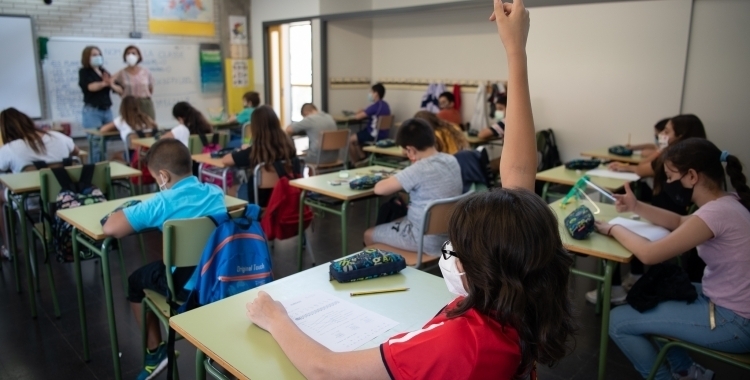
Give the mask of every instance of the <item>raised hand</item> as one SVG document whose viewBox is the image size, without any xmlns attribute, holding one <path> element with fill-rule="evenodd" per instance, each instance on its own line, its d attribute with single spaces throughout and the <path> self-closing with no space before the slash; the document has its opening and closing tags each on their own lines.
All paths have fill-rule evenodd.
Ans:
<svg viewBox="0 0 750 380">
<path fill-rule="evenodd" d="M 626 212 L 634 212 L 638 202 L 635 196 L 630 187 L 630 183 L 625 183 L 624 188 L 626 192 L 624 195 L 618 194 L 614 194 L 616 201 L 615 205 L 617 211 L 621 213 Z"/>
<path fill-rule="evenodd" d="M 525 8 L 523 0 L 516 0 L 512 3 L 505 3 L 501 0 L 494 0 L 494 11 L 490 17 L 490 21 L 495 21 L 497 25 L 499 35 L 508 55 L 520 53 L 525 53 L 525 50 L 530 24 L 529 12 Z"/>
</svg>

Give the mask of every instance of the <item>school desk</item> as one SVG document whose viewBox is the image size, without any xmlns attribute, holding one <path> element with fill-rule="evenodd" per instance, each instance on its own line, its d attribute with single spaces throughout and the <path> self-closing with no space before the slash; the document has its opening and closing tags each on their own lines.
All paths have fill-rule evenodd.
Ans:
<svg viewBox="0 0 750 380">
<path fill-rule="evenodd" d="M 398 274 L 369 280 L 341 284 L 335 281 L 329 281 L 328 265 L 321 265 L 234 296 L 170 318 L 170 326 L 198 349 L 196 360 L 197 379 L 205 379 L 203 363 L 206 354 L 238 379 L 305 379 L 293 365 L 270 334 L 250 322 L 245 315 L 246 303 L 255 299 L 259 291 L 263 290 L 276 299 L 282 300 L 305 295 L 317 291 L 325 292 L 389 318 L 399 323 L 397 326 L 367 343 L 359 349 L 375 348 L 397 333 L 419 330 L 456 296 L 447 291 L 444 281 L 439 277 L 408 267 Z M 349 292 L 391 288 L 408 287 L 409 291 L 350 297 Z"/>
<path fill-rule="evenodd" d="M 87 138 L 89 145 L 89 151 L 93 154 L 95 147 L 95 143 L 98 144 L 97 150 L 101 155 L 101 159 L 106 161 L 106 150 L 107 140 L 118 140 L 120 137 L 120 133 L 116 130 L 107 132 L 103 132 L 97 129 L 86 129 Z"/>
<path fill-rule="evenodd" d="M 220 130 L 225 129 L 231 129 L 240 128 L 241 124 L 235 120 L 236 121 L 232 121 L 225 120 L 221 121 L 211 121 L 212 126 L 216 129 Z"/>
<path fill-rule="evenodd" d="M 471 136 L 466 132 L 464 132 L 464 136 L 465 135 L 469 144 L 473 149 L 480 145 L 490 144 L 495 145 L 502 145 L 502 139 L 494 137 L 487 139 L 480 138 L 477 136 Z"/>
<path fill-rule="evenodd" d="M 199 163 L 198 173 L 198 177 L 202 182 L 204 176 L 211 178 L 220 180 L 222 184 L 222 190 L 226 193 L 228 185 L 228 178 L 227 180 L 228 173 L 231 167 L 223 164 L 221 158 L 212 158 L 210 153 L 204 153 L 200 154 L 196 154 L 192 155 L 192 160 Z M 205 166 L 209 165 L 217 169 L 211 170 Z"/>
<path fill-rule="evenodd" d="M 373 189 L 363 190 L 351 190 L 348 183 L 342 183 L 333 186 L 331 182 L 343 180 L 339 176 L 339 171 L 290 181 L 290 185 L 301 189 L 299 217 L 298 242 L 299 271 L 302 267 L 303 215 L 304 205 L 337 215 L 341 218 L 342 257 L 347 254 L 347 208 L 349 203 L 354 200 L 375 196 Z M 370 166 L 348 170 L 349 176 L 346 180 L 355 179 L 357 175 L 371 175 L 373 171 L 386 171 L 395 173 L 395 169 L 382 166 Z M 321 202 L 307 197 L 307 192 L 312 192 L 333 198 L 341 202 L 337 209 L 330 204 Z M 365 218 L 369 223 L 369 207 Z"/>
<path fill-rule="evenodd" d="M 91 205 L 57 211 L 57 215 L 72 226 L 72 249 L 74 253 L 79 252 L 80 244 L 95 253 L 101 261 L 101 268 L 103 276 L 108 321 L 110 336 L 115 378 L 121 380 L 119 353 L 119 347 L 115 319 L 109 260 L 108 253 L 110 244 L 113 238 L 104 234 L 100 220 L 128 200 L 147 200 L 156 194 L 146 194 L 140 196 L 124 198 Z M 87 326 L 81 273 L 80 258 L 79 254 L 74 254 L 74 263 L 79 311 L 81 323 L 84 357 L 86 361 L 90 360 L 87 332 Z M 225 203 L 229 211 L 244 207 L 248 202 L 233 197 L 225 196 Z"/>
<path fill-rule="evenodd" d="M 605 375 L 608 343 L 609 338 L 608 334 L 611 304 L 610 304 L 612 277 L 618 263 L 629 263 L 634 255 L 613 238 L 599 234 L 595 232 L 583 240 L 576 240 L 571 237 L 564 224 L 564 219 L 580 205 L 585 205 L 594 213 L 597 220 L 608 221 L 618 216 L 626 218 L 632 217 L 632 213 L 618 213 L 613 205 L 583 200 L 573 200 L 565 208 L 561 207 L 562 199 L 550 204 L 550 207 L 557 216 L 560 235 L 564 244 L 568 251 L 597 258 L 602 260 L 603 273 L 591 273 L 574 268 L 570 268 L 573 274 L 595 280 L 601 283 L 598 288 L 597 305 L 596 310 L 602 314 L 598 379 L 603 380 Z"/>
<path fill-rule="evenodd" d="M 376 145 L 371 145 L 363 148 L 364 152 L 372 153 L 369 160 L 369 165 L 378 165 L 396 168 L 402 168 L 409 165 L 407 160 L 407 165 L 402 165 L 403 161 L 407 158 L 400 146 L 394 146 L 386 148 L 377 147 Z M 399 158 L 401 159 L 398 161 L 378 159 L 375 155 L 381 155 Z"/>
<path fill-rule="evenodd" d="M 635 152 L 630 156 L 620 156 L 609 153 L 607 149 L 599 149 L 597 150 L 593 150 L 581 152 L 580 155 L 584 157 L 588 157 L 602 159 L 608 161 L 614 161 L 627 163 L 634 164 L 638 164 L 647 158 L 642 156 L 640 152 Z"/>
<path fill-rule="evenodd" d="M 151 147 L 156 141 L 156 138 L 152 137 L 146 137 L 144 138 L 140 138 L 131 140 L 130 143 L 132 149 L 146 148 L 147 149 Z"/>
<path fill-rule="evenodd" d="M 574 170 L 566 169 L 564 165 L 536 173 L 536 180 L 545 182 L 543 188 L 542 195 L 542 199 L 547 200 L 547 195 L 550 183 L 554 183 L 569 186 L 575 185 L 580 178 L 585 175 L 587 170 Z M 590 176 L 592 182 L 601 187 L 611 192 L 613 192 L 622 187 L 631 181 L 620 179 L 602 177 Z"/>
</svg>

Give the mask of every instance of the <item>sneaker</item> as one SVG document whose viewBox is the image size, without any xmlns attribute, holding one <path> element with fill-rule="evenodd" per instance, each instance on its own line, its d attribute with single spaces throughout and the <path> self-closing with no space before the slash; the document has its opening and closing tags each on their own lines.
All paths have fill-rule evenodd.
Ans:
<svg viewBox="0 0 750 380">
<path fill-rule="evenodd" d="M 616 305 L 621 305 L 625 303 L 627 294 L 623 286 L 612 286 L 611 293 L 611 304 Z M 596 289 L 586 293 L 585 297 L 588 302 L 593 304 L 597 304 L 597 291 Z"/>
<path fill-rule="evenodd" d="M 157 349 L 153 352 L 149 352 L 147 351 L 145 359 L 144 367 L 138 376 L 136 380 L 148 380 L 157 376 L 162 370 L 166 368 L 168 360 L 167 351 L 167 346 L 165 342 L 161 342 Z"/>
<path fill-rule="evenodd" d="M 674 379 L 679 380 L 712 380 L 714 377 L 714 372 L 705 368 L 701 366 L 694 362 L 689 369 L 684 373 L 677 374 L 673 374 Z"/>
<path fill-rule="evenodd" d="M 9 251 L 6 247 L 7 246 L 1 246 L 0 249 L 0 259 L 4 258 L 8 260 L 8 261 L 12 261 L 12 258 Z"/>
<path fill-rule="evenodd" d="M 635 283 L 643 276 L 641 275 L 637 275 L 630 273 L 629 273 L 622 282 L 622 287 L 624 288 L 626 292 L 630 290 Z"/>
</svg>

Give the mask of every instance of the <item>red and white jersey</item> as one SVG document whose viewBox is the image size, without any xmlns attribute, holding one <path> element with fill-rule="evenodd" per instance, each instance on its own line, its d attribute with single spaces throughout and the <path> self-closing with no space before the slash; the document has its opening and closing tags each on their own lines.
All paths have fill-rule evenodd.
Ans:
<svg viewBox="0 0 750 380">
<path fill-rule="evenodd" d="M 463 297 L 459 297 L 449 304 L 420 330 L 396 335 L 381 345 L 381 354 L 384 363 L 392 379 L 513 379 L 521 359 L 521 353 L 518 334 L 513 327 L 504 326 L 495 320 L 472 309 L 457 318 L 447 318 L 446 311 L 454 308 Z"/>
</svg>

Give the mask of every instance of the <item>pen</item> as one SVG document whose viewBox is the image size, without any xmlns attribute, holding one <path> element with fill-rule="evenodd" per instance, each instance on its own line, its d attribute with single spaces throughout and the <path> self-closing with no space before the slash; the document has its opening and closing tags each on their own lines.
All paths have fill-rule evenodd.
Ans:
<svg viewBox="0 0 750 380">
<path fill-rule="evenodd" d="M 410 288 L 394 288 L 392 289 L 386 289 L 367 291 L 355 292 L 351 292 L 350 295 L 352 297 L 357 296 L 374 294 L 387 293 L 405 291 L 406 291 Z"/>
</svg>

